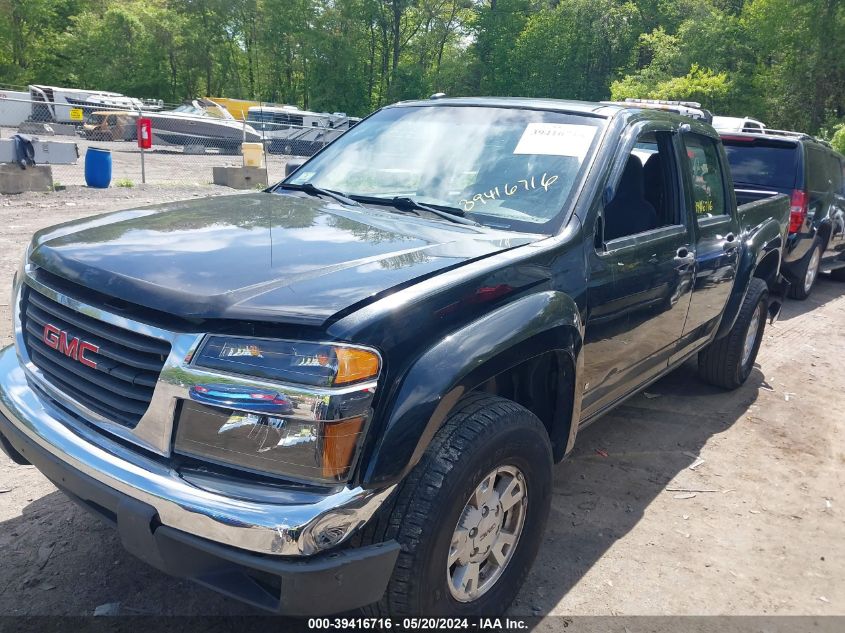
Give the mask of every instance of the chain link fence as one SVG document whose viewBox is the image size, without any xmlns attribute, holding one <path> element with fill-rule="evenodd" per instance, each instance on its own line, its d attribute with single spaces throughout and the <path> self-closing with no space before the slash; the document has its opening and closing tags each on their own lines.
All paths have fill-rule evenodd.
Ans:
<svg viewBox="0 0 845 633">
<path fill-rule="evenodd" d="M 244 142 L 258 152 L 270 184 L 284 178 L 285 165 L 291 158 L 309 157 L 354 125 L 358 120 L 339 113 L 325 114 L 306 112 L 293 107 L 256 104 L 248 108 L 242 107 L 240 121 L 221 105 L 206 99 L 199 99 L 177 105 L 144 102 L 124 97 L 112 100 L 133 102 L 134 110 L 123 103 L 93 103 L 54 93 L 0 90 L 0 139 L 9 139 L 16 134 L 27 134 L 40 140 L 76 146 L 77 152 L 71 160 L 60 160 L 66 151 L 58 152 L 51 158 L 54 186 L 85 185 L 85 158 L 87 150 L 94 148 L 110 151 L 112 163 L 112 186 L 130 187 L 143 182 L 161 185 L 201 185 L 213 183 L 213 167 L 240 167 L 245 165 Z M 151 119 L 152 148 L 143 151 L 143 175 L 142 170 L 142 150 L 138 147 L 136 122 L 139 116 Z M 10 162 L 7 143 L 5 154 L 0 154 L 0 162 Z"/>
</svg>

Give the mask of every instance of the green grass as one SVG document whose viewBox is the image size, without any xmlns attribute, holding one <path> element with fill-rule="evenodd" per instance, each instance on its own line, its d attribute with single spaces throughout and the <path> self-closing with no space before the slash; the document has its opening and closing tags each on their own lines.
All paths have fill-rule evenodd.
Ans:
<svg viewBox="0 0 845 633">
<path fill-rule="evenodd" d="M 130 188 L 134 187 L 134 184 L 132 180 L 127 178 L 123 178 L 115 181 L 115 184 L 117 187 Z"/>
</svg>

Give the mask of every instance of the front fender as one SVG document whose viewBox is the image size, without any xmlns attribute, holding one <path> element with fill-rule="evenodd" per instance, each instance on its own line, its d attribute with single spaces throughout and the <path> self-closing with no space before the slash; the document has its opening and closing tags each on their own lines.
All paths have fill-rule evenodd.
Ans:
<svg viewBox="0 0 845 633">
<path fill-rule="evenodd" d="M 744 241 L 733 288 L 723 314 L 721 322 L 715 338 L 720 338 L 728 334 L 733 327 L 747 293 L 750 281 L 754 276 L 763 261 L 770 257 L 778 259 L 773 269 L 773 277 L 770 281 L 770 287 L 777 282 L 785 241 L 783 225 L 774 218 L 770 218 L 749 231 L 744 236 Z"/>
<path fill-rule="evenodd" d="M 554 291 L 544 291 L 520 299 L 483 316 L 436 342 L 407 371 L 393 397 L 383 411 L 386 420 L 381 434 L 363 469 L 362 484 L 366 487 L 379 487 L 395 483 L 407 474 L 420 459 L 437 431 L 460 398 L 466 393 L 496 375 L 528 359 L 549 351 L 558 350 L 571 355 L 575 368 L 580 355 L 583 332 L 578 307 L 568 295 Z"/>
</svg>

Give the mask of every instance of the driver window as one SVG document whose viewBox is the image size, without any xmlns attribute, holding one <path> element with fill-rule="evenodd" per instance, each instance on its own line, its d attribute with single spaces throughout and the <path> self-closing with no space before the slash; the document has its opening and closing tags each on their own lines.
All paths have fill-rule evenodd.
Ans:
<svg viewBox="0 0 845 633">
<path fill-rule="evenodd" d="M 627 161 L 613 199 L 604 207 L 604 236 L 607 241 L 654 230 L 662 227 L 680 224 L 674 175 L 676 173 L 673 134 L 669 132 L 652 132 L 640 136 Z"/>
</svg>

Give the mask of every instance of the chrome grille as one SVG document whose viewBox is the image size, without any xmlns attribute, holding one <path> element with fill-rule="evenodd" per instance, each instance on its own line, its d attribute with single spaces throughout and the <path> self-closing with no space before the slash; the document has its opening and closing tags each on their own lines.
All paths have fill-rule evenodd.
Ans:
<svg viewBox="0 0 845 633">
<path fill-rule="evenodd" d="M 32 362 L 52 385 L 93 412 L 121 425 L 132 428 L 138 423 L 150 405 L 154 389 L 170 349 L 169 342 L 139 334 L 101 321 L 67 307 L 25 285 L 21 300 L 21 321 L 26 348 Z M 88 366 L 49 346 L 45 341 L 44 332 L 47 324 L 67 333 L 68 339 L 77 338 L 98 347 L 96 353 L 90 351 L 85 357 L 96 362 L 96 368 Z"/>
</svg>

